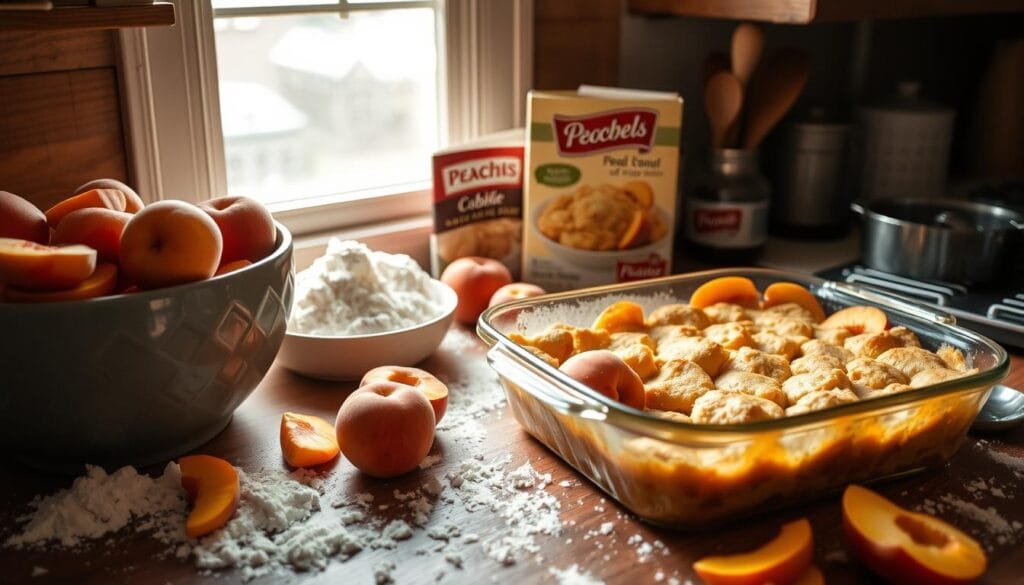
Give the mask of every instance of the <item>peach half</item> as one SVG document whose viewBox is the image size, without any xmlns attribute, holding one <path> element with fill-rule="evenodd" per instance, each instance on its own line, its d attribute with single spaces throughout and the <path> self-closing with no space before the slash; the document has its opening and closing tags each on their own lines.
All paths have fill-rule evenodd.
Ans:
<svg viewBox="0 0 1024 585">
<path fill-rule="evenodd" d="M 226 524 L 238 507 L 240 487 L 238 473 L 233 466 L 225 460 L 208 455 L 190 455 L 179 458 L 178 463 L 180 468 L 182 485 L 192 502 L 192 509 L 186 521 L 186 533 L 191 538 L 196 538 L 210 533 Z"/>
<path fill-rule="evenodd" d="M 754 551 L 732 555 L 706 557 L 697 561 L 692 567 L 708 585 L 762 585 L 768 583 L 789 584 L 801 578 L 811 564 L 813 553 L 813 536 L 810 523 L 804 518 L 784 525 L 778 536 Z"/>
<path fill-rule="evenodd" d="M 19 289 L 36 291 L 59 290 L 73 288 L 85 281 L 96 270 L 97 254 L 95 249 L 82 245 L 58 247 L 45 246 L 25 240 L 6 238 L 0 238 L 0 281 Z"/>
<path fill-rule="evenodd" d="M 766 309 L 775 306 L 787 303 L 794 303 L 812 313 L 816 322 L 820 323 L 826 319 L 825 314 L 819 302 L 808 289 L 798 284 L 789 282 L 776 282 L 766 288 L 763 295 L 764 299 L 762 306 Z"/>
<path fill-rule="evenodd" d="M 930 515 L 908 511 L 870 490 L 856 485 L 849 485 L 843 494 L 842 504 L 844 533 L 853 552 L 868 568 L 891 583 L 906 585 L 958 585 L 973 582 L 983 574 L 987 565 L 986 555 L 979 543 L 956 528 Z"/>
<path fill-rule="evenodd" d="M 845 328 L 854 335 L 865 333 L 878 333 L 884 331 L 888 325 L 888 320 L 886 314 L 878 308 L 869 306 L 852 306 L 840 310 L 832 314 L 819 325 L 823 328 Z"/>
<path fill-rule="evenodd" d="M 642 380 L 619 356 L 609 350 L 591 350 L 574 355 L 561 364 L 560 369 L 574 379 L 592 388 L 603 395 L 640 410 L 644 410 L 646 396 Z"/>
<path fill-rule="evenodd" d="M 610 333 L 636 331 L 644 331 L 646 327 L 643 307 L 631 301 L 617 301 L 604 309 L 594 321 L 592 328 L 604 330 Z"/>
<path fill-rule="evenodd" d="M 743 306 L 749 308 L 758 308 L 760 304 L 760 294 L 751 280 L 745 277 L 735 276 L 727 276 L 713 279 L 704 283 L 693 292 L 688 303 L 695 308 L 704 308 L 717 303 L 729 303 Z"/>
<path fill-rule="evenodd" d="M 435 425 L 441 420 L 446 412 L 449 394 L 447 386 L 432 374 L 424 370 L 412 367 L 394 366 L 379 366 L 368 371 L 361 380 L 360 387 L 375 382 L 394 382 L 414 387 L 424 395 L 430 403 L 435 415 Z"/>
</svg>

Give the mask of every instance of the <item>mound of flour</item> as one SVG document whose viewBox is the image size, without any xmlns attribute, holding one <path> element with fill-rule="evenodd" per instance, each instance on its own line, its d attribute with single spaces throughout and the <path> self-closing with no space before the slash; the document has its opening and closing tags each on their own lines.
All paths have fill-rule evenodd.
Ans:
<svg viewBox="0 0 1024 585">
<path fill-rule="evenodd" d="M 360 242 L 331 238 L 324 256 L 316 259 L 310 267 L 297 275 L 294 306 L 288 327 L 291 332 L 322 335 L 359 335 L 398 330 L 424 323 L 440 316 L 443 308 L 431 278 L 412 258 L 403 254 L 395 255 L 371 250 Z"/>
</svg>

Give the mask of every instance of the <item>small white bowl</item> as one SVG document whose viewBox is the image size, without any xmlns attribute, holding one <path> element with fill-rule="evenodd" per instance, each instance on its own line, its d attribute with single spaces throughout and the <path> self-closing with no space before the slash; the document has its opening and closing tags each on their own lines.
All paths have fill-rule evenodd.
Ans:
<svg viewBox="0 0 1024 585">
<path fill-rule="evenodd" d="M 443 310 L 441 315 L 424 323 L 404 329 L 379 333 L 348 336 L 332 336 L 294 333 L 287 331 L 277 359 L 280 364 L 292 371 L 313 378 L 336 381 L 360 380 L 368 369 L 384 365 L 411 366 L 425 359 L 439 346 L 450 326 L 458 300 L 455 291 L 440 281 L 432 280 L 435 290 L 435 297 L 440 299 Z"/>
</svg>

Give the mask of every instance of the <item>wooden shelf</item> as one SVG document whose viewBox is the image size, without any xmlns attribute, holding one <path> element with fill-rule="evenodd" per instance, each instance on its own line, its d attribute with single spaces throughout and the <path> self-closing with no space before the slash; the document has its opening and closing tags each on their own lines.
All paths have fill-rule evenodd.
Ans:
<svg viewBox="0 0 1024 585">
<path fill-rule="evenodd" d="M 1024 12 L 1024 0 L 628 0 L 629 8 L 632 13 L 670 15 L 756 21 L 791 24 L 807 24 L 815 22 L 853 21 L 867 19 L 890 19 L 1014 12 Z"/>
<path fill-rule="evenodd" d="M 104 7 L 85 6 L 77 7 L 56 7 L 51 10 L 41 11 L 24 10 L 18 11 L 0 10 L 0 30 L 57 30 L 80 29 L 105 29 L 173 25 L 175 21 L 174 5 L 169 2 L 156 2 L 152 5 L 134 6 Z"/>
</svg>

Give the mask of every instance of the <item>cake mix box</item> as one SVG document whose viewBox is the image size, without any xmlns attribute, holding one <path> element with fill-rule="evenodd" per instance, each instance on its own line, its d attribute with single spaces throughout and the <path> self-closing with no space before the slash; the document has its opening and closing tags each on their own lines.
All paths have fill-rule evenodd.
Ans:
<svg viewBox="0 0 1024 585">
<path fill-rule="evenodd" d="M 455 259 L 467 256 L 482 256 L 498 259 L 507 266 L 515 279 L 519 279 L 521 264 L 523 170 L 525 130 L 520 128 L 483 137 L 472 142 L 438 152 L 433 156 L 433 199 L 434 233 L 431 237 L 431 270 L 434 277 L 439 277 L 444 268 Z"/>
<path fill-rule="evenodd" d="M 531 91 L 528 100 L 528 137 L 526 156 L 523 256 L 523 280 L 555 291 L 662 276 L 670 273 L 676 208 L 682 108 L 682 98 L 676 94 L 607 88 L 581 87 L 578 91 L 558 92 Z"/>
</svg>

